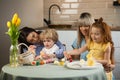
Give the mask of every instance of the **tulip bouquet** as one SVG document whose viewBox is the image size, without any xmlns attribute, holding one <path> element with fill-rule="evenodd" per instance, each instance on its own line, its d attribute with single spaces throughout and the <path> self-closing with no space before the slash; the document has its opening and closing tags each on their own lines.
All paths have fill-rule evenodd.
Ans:
<svg viewBox="0 0 120 80">
<path fill-rule="evenodd" d="M 19 28 L 21 21 L 21 19 L 19 18 L 17 13 L 16 12 L 13 16 L 12 20 L 7 22 L 7 25 L 9 29 L 8 28 L 8 32 L 6 32 L 10 37 L 11 41 L 13 45 L 16 44 L 17 39 L 18 41 L 19 33 Z"/>
<path fill-rule="evenodd" d="M 20 32 L 19 33 L 19 28 L 21 21 L 21 19 L 19 18 L 17 13 L 16 12 L 13 16 L 12 20 L 7 22 L 8 31 L 5 33 L 8 34 L 10 37 L 11 42 L 10 51 L 10 58 L 9 56 L 10 60 L 9 58 L 10 62 L 10 66 L 15 67 L 19 65 L 18 56 L 19 51 L 18 46 L 18 39 Z"/>
</svg>

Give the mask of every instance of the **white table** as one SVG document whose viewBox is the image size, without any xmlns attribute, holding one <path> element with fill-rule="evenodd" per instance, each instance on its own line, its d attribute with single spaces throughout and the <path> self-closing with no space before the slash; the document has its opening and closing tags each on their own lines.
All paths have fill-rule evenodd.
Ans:
<svg viewBox="0 0 120 80">
<path fill-rule="evenodd" d="M 46 65 L 34 66 L 20 66 L 16 68 L 12 68 L 8 65 L 6 65 L 2 67 L 2 71 L 0 77 L 1 80 L 106 80 L 106 76 L 104 72 L 104 70 L 102 66 L 94 69 L 84 70 L 77 70 L 69 69 L 63 66 L 60 66 L 52 64 L 44 64 Z"/>
</svg>

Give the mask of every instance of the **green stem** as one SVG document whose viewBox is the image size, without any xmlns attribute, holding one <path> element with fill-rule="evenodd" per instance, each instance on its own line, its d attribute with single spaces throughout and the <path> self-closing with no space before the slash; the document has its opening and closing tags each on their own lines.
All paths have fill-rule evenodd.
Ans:
<svg viewBox="0 0 120 80">
<path fill-rule="evenodd" d="M 10 47 L 10 64 L 13 68 L 14 67 L 18 66 L 18 50 L 17 41 L 13 41 L 10 43 L 12 43 Z"/>
</svg>

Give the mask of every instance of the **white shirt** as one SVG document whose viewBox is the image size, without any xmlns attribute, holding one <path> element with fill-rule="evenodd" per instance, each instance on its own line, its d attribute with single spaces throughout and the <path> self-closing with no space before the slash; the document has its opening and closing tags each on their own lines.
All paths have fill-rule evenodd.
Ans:
<svg viewBox="0 0 120 80">
<path fill-rule="evenodd" d="M 59 47 L 55 44 L 54 43 L 53 47 L 49 48 L 51 49 L 46 49 L 45 46 L 42 50 L 42 52 L 46 53 L 47 54 L 52 54 L 58 50 L 59 50 Z"/>
</svg>

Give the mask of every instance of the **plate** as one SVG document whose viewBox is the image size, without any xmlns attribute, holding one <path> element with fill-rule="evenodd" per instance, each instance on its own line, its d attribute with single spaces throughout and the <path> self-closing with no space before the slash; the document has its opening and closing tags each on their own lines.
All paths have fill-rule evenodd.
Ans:
<svg viewBox="0 0 120 80">
<path fill-rule="evenodd" d="M 80 61 L 76 61 L 68 63 L 66 65 L 67 68 L 74 69 L 94 69 L 99 67 L 100 66 L 102 65 L 99 63 L 95 63 L 95 65 L 93 66 L 87 66 L 87 64 L 86 63 L 82 64 L 84 63 L 80 63 Z"/>
</svg>

